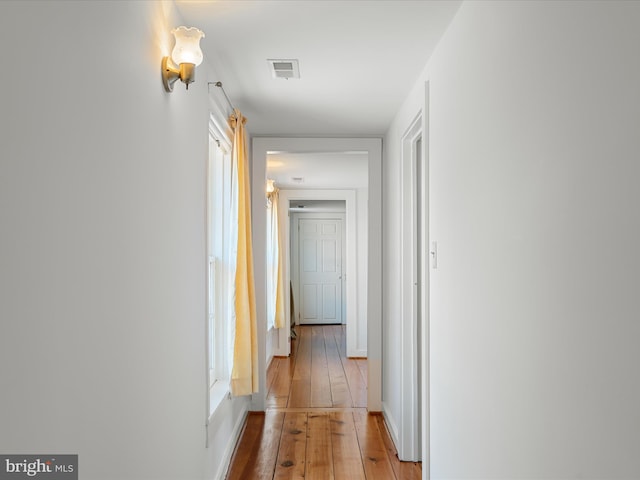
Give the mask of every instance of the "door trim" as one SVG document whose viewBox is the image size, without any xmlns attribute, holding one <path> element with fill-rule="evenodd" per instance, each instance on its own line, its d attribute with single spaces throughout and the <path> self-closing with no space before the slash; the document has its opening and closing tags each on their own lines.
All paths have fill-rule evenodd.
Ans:
<svg viewBox="0 0 640 480">
<path fill-rule="evenodd" d="M 420 339 L 422 356 L 419 360 L 421 364 L 421 385 L 422 391 L 420 408 L 422 412 L 421 420 L 422 424 L 422 480 L 427 480 L 431 479 L 430 448 L 430 345 L 431 279 L 431 269 L 436 267 L 435 258 L 431 259 L 436 252 L 431 251 L 432 240 L 431 236 L 430 183 L 431 174 L 430 163 L 430 82 L 426 81 L 424 87 L 423 133 L 422 138 L 422 155 L 423 167 L 421 171 L 422 175 L 422 213 L 423 217 L 421 238 L 425 244 L 423 248 L 424 254 L 423 258 L 424 264 L 422 270 L 422 289 L 421 293 L 423 300 L 422 318 L 423 326 Z"/>
<path fill-rule="evenodd" d="M 402 161 L 401 174 L 402 210 L 404 214 L 402 218 L 401 289 L 402 295 L 401 336 L 402 340 L 401 369 L 401 413 L 398 450 L 399 458 L 404 461 L 420 461 L 422 456 L 420 449 L 422 425 L 419 425 L 421 404 L 419 390 L 422 378 L 418 378 L 419 372 L 418 364 L 422 345 L 418 333 L 417 323 L 424 320 L 418 309 L 419 296 L 421 300 L 422 311 L 428 307 L 428 303 L 424 300 L 422 288 L 423 278 L 418 279 L 418 271 L 425 271 L 426 245 L 423 233 L 418 231 L 417 215 L 419 211 L 418 201 L 423 208 L 422 198 L 418 198 L 417 182 L 420 182 L 421 190 L 425 190 L 423 178 L 417 178 L 417 162 L 424 159 L 423 151 L 417 152 L 418 140 L 423 139 L 423 125 L 421 111 L 410 124 L 402 138 Z M 422 263 L 418 270 L 418 260 Z M 417 243 L 419 233 L 421 242 Z"/>
</svg>

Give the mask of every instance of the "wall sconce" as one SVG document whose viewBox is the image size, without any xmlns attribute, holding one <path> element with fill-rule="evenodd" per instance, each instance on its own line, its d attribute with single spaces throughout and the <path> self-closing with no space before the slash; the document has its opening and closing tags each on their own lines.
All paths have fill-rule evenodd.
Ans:
<svg viewBox="0 0 640 480">
<path fill-rule="evenodd" d="M 274 180 L 270 179 L 267 179 L 266 182 L 266 191 L 268 194 L 274 192 L 275 190 L 275 184 Z"/>
<path fill-rule="evenodd" d="M 194 82 L 195 78 L 195 67 L 201 64 L 203 60 L 203 54 L 199 44 L 201 38 L 205 36 L 202 31 L 194 27 L 189 28 L 181 26 L 171 31 L 175 38 L 175 45 L 172 52 L 171 58 L 167 56 L 163 57 L 162 62 L 162 74 L 163 84 L 167 92 L 173 91 L 173 85 L 179 79 L 186 84 L 187 90 L 189 84 Z M 171 59 L 175 65 L 170 64 Z"/>
</svg>

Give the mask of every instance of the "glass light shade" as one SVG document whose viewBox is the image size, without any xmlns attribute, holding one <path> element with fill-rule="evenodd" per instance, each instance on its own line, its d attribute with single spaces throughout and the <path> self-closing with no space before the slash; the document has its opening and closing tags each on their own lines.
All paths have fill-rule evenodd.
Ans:
<svg viewBox="0 0 640 480">
<path fill-rule="evenodd" d="M 267 193 L 271 193 L 275 191 L 275 184 L 274 180 L 270 179 L 267 179 L 266 184 L 266 189 Z"/>
<path fill-rule="evenodd" d="M 195 64 L 197 66 L 201 64 L 203 60 L 203 54 L 199 44 L 201 38 L 205 36 L 202 31 L 194 27 L 189 28 L 181 26 L 171 31 L 174 34 L 176 42 L 172 54 L 172 60 L 178 65 L 185 63 Z"/>
</svg>

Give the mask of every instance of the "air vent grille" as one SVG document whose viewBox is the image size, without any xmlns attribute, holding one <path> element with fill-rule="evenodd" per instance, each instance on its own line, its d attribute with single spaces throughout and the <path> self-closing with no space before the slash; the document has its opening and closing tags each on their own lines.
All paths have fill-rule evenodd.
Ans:
<svg viewBox="0 0 640 480">
<path fill-rule="evenodd" d="M 294 67 L 292 62 L 275 62 L 274 61 L 273 66 L 276 71 L 282 71 L 284 70 L 289 71 L 293 71 Z"/>
<path fill-rule="evenodd" d="M 268 59 L 270 70 L 273 78 L 283 78 L 287 79 L 292 78 L 300 78 L 298 60 L 292 59 L 287 60 L 285 59 Z"/>
</svg>

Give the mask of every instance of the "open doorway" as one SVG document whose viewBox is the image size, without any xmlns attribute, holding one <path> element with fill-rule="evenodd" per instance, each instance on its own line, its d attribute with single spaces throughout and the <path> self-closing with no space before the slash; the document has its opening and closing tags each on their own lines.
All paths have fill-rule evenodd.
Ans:
<svg viewBox="0 0 640 480">
<path fill-rule="evenodd" d="M 310 178 L 296 179 L 295 190 L 288 190 L 291 198 L 281 193 L 280 202 L 292 199 L 315 200 L 326 200 L 328 195 L 342 194 L 346 204 L 345 226 L 346 232 L 346 248 L 348 253 L 350 245 L 356 245 L 354 256 L 347 253 L 346 290 L 347 327 L 350 312 L 367 312 L 364 316 L 366 328 L 360 330 L 366 346 L 368 380 L 367 407 L 370 411 L 381 411 L 381 261 L 381 139 L 362 139 L 332 138 L 269 138 L 253 138 L 252 161 L 253 192 L 263 190 L 267 175 L 267 164 L 270 154 L 283 153 L 308 154 L 322 152 L 323 160 L 317 164 L 318 168 L 333 175 L 333 180 L 348 177 L 337 175 L 329 165 L 331 156 L 337 154 L 365 154 L 367 159 L 366 190 L 366 200 L 358 200 L 358 189 L 330 186 L 312 185 Z M 270 354 L 269 333 L 260 317 L 265 303 L 265 292 L 259 289 L 265 274 L 264 252 L 255 248 L 256 301 L 258 313 L 259 347 L 262 351 L 260 362 L 261 387 L 266 385 L 266 370 Z M 253 231 L 254 245 L 263 245 L 266 228 L 264 203 L 258 194 L 253 196 Z M 252 409 L 264 410 L 264 387 L 254 396 Z M 363 272 L 367 287 L 350 292 L 349 285 Z M 358 231 L 358 221 L 366 220 Z M 366 248 L 357 248 L 359 240 Z M 366 265 L 366 269 L 358 269 L 359 264 Z M 353 264 L 350 278 L 349 264 Z M 351 294 L 354 301 L 348 301 Z M 358 308 L 361 304 L 367 307 Z"/>
<path fill-rule="evenodd" d="M 279 189 L 280 211 L 289 211 L 289 218 L 282 216 L 281 229 L 284 239 L 286 285 L 291 287 L 285 301 L 289 323 L 344 323 L 346 327 L 347 355 L 351 357 L 368 357 L 367 337 L 368 259 L 368 153 L 351 151 L 347 152 L 281 153 L 267 153 L 266 175 Z M 267 351 L 270 347 L 274 355 L 285 356 L 290 353 L 287 331 L 267 331 Z M 306 269 L 311 276 L 311 282 L 304 286 L 300 284 L 300 255 L 305 253 L 298 243 L 302 236 L 308 245 Z M 341 259 L 336 262 L 332 255 L 341 252 Z M 339 230 L 341 242 L 336 243 L 337 235 Z M 337 300 L 341 310 L 335 311 Z M 321 272 L 311 272 L 321 267 Z M 302 226 L 309 231 L 300 231 Z"/>
</svg>

